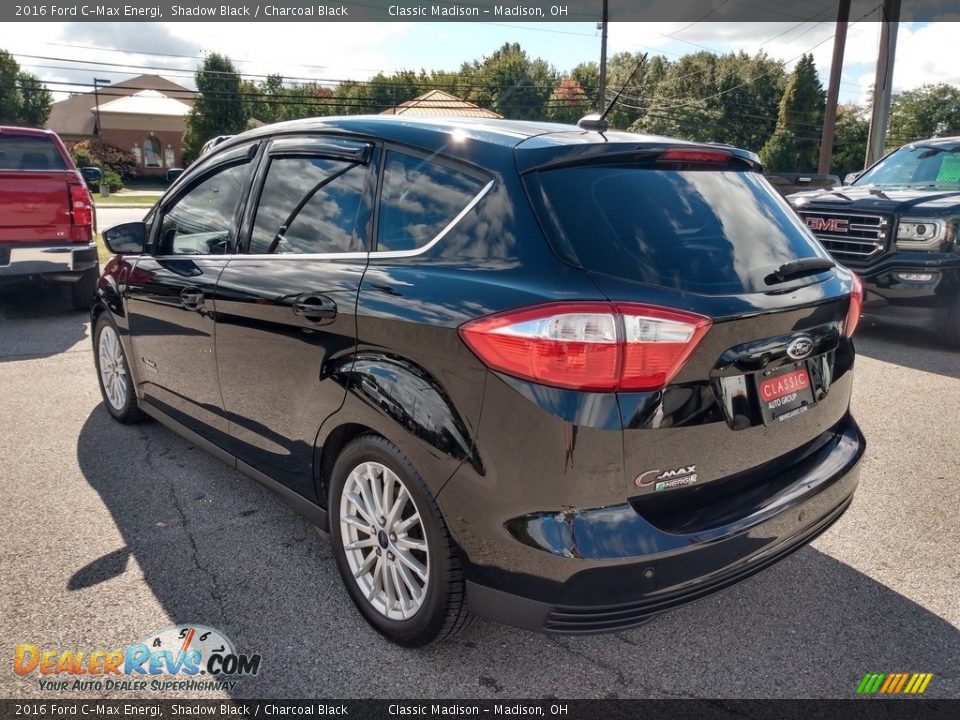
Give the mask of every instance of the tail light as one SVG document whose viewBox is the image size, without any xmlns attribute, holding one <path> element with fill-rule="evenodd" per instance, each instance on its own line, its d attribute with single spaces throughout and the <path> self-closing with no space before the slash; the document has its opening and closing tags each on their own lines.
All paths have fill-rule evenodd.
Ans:
<svg viewBox="0 0 960 720">
<path fill-rule="evenodd" d="M 863 305 L 864 293 L 862 282 L 858 276 L 851 271 L 852 283 L 852 288 L 849 307 L 844 327 L 844 333 L 847 338 L 852 337 L 859 323 Z"/>
<path fill-rule="evenodd" d="M 653 390 L 662 388 L 674 378 L 712 324 L 708 318 L 691 313 L 646 305 L 585 302 L 550 304 L 501 313 L 469 322 L 460 328 L 461 338 L 490 369 L 550 386 L 592 391 Z"/>
<path fill-rule="evenodd" d="M 705 149 L 691 149 L 679 147 L 677 148 L 670 148 L 657 155 L 656 162 L 661 163 L 673 162 L 678 163 L 714 163 L 723 164 L 729 162 L 732 156 L 730 152 L 725 150 Z"/>
<path fill-rule="evenodd" d="M 70 238 L 72 242 L 93 242 L 94 209 L 91 197 L 85 186 L 79 183 L 68 183 L 70 209 L 72 226 Z"/>
</svg>

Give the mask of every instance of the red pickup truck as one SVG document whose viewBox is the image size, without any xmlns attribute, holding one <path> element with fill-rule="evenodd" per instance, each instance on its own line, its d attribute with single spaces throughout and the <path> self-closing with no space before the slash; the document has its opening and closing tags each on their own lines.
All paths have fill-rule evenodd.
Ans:
<svg viewBox="0 0 960 720">
<path fill-rule="evenodd" d="M 95 292 L 100 269 L 95 241 L 95 214 L 92 199 L 79 173 L 59 137 L 53 132 L 34 129 L 0 126 L 0 285 L 15 283 L 68 283 L 72 303 L 76 309 L 89 309 Z"/>
</svg>

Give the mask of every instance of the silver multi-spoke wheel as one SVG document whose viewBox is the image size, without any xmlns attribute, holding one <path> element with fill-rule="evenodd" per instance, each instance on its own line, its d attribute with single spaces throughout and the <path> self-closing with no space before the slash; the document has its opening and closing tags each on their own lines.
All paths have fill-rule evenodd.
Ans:
<svg viewBox="0 0 960 720">
<path fill-rule="evenodd" d="M 127 401 L 127 370 L 119 338 L 113 327 L 106 324 L 100 332 L 98 350 L 100 379 L 108 402 L 116 411 L 122 411 Z"/>
<path fill-rule="evenodd" d="M 340 496 L 339 514 L 341 539 L 346 559 L 355 582 L 372 607 L 386 618 L 399 621 L 408 620 L 416 614 L 425 600 L 429 579 L 430 558 L 422 516 L 406 486 L 392 470 L 379 462 L 363 462 L 349 473 Z"/>
</svg>

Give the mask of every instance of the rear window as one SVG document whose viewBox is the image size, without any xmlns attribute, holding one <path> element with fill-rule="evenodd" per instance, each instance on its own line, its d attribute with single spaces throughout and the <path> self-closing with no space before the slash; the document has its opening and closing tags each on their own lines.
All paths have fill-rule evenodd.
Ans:
<svg viewBox="0 0 960 720">
<path fill-rule="evenodd" d="M 763 279 L 787 261 L 810 257 L 829 257 L 786 204 L 758 173 L 732 170 L 659 170 L 646 167 L 617 165 L 565 168 L 539 173 L 532 194 L 558 252 L 590 271 L 672 289 L 708 294 L 737 294 L 770 290 Z"/>
<path fill-rule="evenodd" d="M 66 169 L 64 162 L 52 140 L 48 137 L 18 136 L 6 136 L 0 135 L 0 170 L 62 170 Z"/>
</svg>

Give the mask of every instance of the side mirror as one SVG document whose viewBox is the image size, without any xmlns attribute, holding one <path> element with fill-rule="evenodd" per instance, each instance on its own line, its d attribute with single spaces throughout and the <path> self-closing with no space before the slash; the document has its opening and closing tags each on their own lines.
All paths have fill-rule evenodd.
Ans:
<svg viewBox="0 0 960 720">
<path fill-rule="evenodd" d="M 99 167 L 88 166 L 80 168 L 80 172 L 84 180 L 90 185 L 99 185 L 102 179 L 102 173 Z"/>
<path fill-rule="evenodd" d="M 851 185 L 863 174 L 863 170 L 859 172 L 856 172 L 847 174 L 844 178 L 843 183 L 844 186 Z"/>
<path fill-rule="evenodd" d="M 103 232 L 103 239 L 110 251 L 116 254 L 139 254 L 143 252 L 146 246 L 147 235 L 146 224 L 142 222 L 128 222 L 109 228 Z"/>
</svg>

